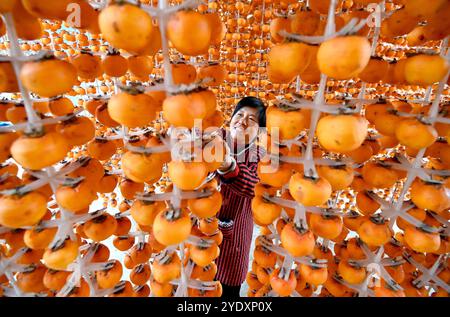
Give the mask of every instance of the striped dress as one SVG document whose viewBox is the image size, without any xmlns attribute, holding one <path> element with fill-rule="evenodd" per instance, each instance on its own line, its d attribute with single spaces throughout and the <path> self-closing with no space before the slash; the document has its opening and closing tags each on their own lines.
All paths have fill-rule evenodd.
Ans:
<svg viewBox="0 0 450 317">
<path fill-rule="evenodd" d="M 224 237 L 220 250 L 220 255 L 216 262 L 218 268 L 218 272 L 216 278 L 223 284 L 230 286 L 240 286 L 245 280 L 249 264 L 249 255 L 253 231 L 253 219 L 251 207 L 251 201 L 254 196 L 254 188 L 259 179 L 257 176 L 257 163 L 263 154 L 263 150 L 254 144 L 243 153 L 241 157 L 235 157 L 238 163 L 235 169 L 220 177 L 220 189 L 223 199 L 222 207 L 217 216 L 220 220 L 233 220 L 233 225 L 229 227 L 220 227 Z"/>
</svg>

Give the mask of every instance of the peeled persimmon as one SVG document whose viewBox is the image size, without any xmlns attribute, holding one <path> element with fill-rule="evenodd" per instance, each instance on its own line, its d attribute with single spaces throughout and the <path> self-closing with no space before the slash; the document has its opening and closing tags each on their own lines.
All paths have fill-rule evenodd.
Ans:
<svg viewBox="0 0 450 317">
<path fill-rule="evenodd" d="M 123 49 L 132 53 L 139 53 L 144 50 L 153 37 L 154 29 L 151 16 L 139 7 L 131 4 L 123 3 L 113 3 L 101 11 L 98 19 L 100 30 L 105 39 L 112 45 L 117 48 Z"/>
<path fill-rule="evenodd" d="M 183 54 L 191 56 L 195 56 L 207 53 L 211 40 L 212 32 L 209 18 L 202 14 L 194 11 L 181 10 L 171 15 L 167 24 L 167 34 L 168 38 L 175 48 Z"/>
<path fill-rule="evenodd" d="M 54 57 L 49 57 L 39 61 L 26 62 L 21 69 L 20 74 L 20 79 L 26 88 L 42 97 L 53 97 L 64 94 L 70 91 L 77 81 L 77 70 L 72 64 L 66 61 L 57 59 Z M 52 81 L 52 85 L 47 84 Z"/>
<path fill-rule="evenodd" d="M 321 72 L 330 77 L 340 80 L 349 79 L 357 76 L 362 72 L 369 62 L 370 58 L 371 48 L 370 43 L 365 36 L 339 36 L 321 43 L 317 55 L 318 66 Z"/>
<path fill-rule="evenodd" d="M 332 188 L 329 182 L 325 179 L 321 177 L 317 178 L 309 177 L 304 176 L 299 173 L 295 173 L 291 178 L 289 182 L 289 191 L 293 198 L 297 201 L 306 206 L 316 206 L 324 204 L 330 197 L 332 192 Z"/>
<path fill-rule="evenodd" d="M 330 151 L 341 153 L 349 152 L 355 150 L 363 143 L 367 136 L 368 130 L 368 122 L 363 117 L 354 115 L 330 115 L 322 118 L 318 122 L 316 131 L 319 142 L 324 148 Z"/>
</svg>

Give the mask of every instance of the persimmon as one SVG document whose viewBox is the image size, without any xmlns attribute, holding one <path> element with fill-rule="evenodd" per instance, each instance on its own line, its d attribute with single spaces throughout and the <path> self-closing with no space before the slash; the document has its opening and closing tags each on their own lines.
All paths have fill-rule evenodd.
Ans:
<svg viewBox="0 0 450 317">
<path fill-rule="evenodd" d="M 172 78 L 174 83 L 175 84 L 179 85 L 183 84 L 187 85 L 193 83 L 195 80 L 197 75 L 197 71 L 195 67 L 190 64 L 188 64 L 183 62 L 180 62 L 176 63 L 171 63 Z"/>
<path fill-rule="evenodd" d="M 108 107 L 107 103 L 103 103 L 96 107 L 94 114 L 96 120 L 103 125 L 107 127 L 116 127 L 120 125 L 121 124 L 112 119 L 108 111 Z"/>
<path fill-rule="evenodd" d="M 315 234 L 324 238 L 329 239 L 334 239 L 340 235 L 343 229 L 343 221 L 340 217 L 333 215 L 329 215 L 311 214 L 310 219 L 310 223 L 311 231 Z"/>
<path fill-rule="evenodd" d="M 340 80 L 349 79 L 357 76 L 362 72 L 369 62 L 370 58 L 370 43 L 365 36 L 339 36 L 321 43 L 317 53 L 317 60 L 320 71 L 330 77 Z"/>
<path fill-rule="evenodd" d="M 169 282 L 174 279 L 178 278 L 180 275 L 180 266 L 181 264 L 180 259 L 176 253 L 171 253 L 173 254 L 158 255 L 155 259 L 151 266 L 154 280 L 159 283 L 164 284 Z"/>
<path fill-rule="evenodd" d="M 114 233 L 115 236 L 123 236 L 128 234 L 131 228 L 131 222 L 129 218 L 124 216 L 123 216 L 119 213 L 114 216 L 117 223 L 117 225 L 116 229 Z"/>
<path fill-rule="evenodd" d="M 356 207 L 357 205 L 359 211 L 364 215 L 370 215 L 374 213 L 380 208 L 380 204 L 370 197 L 366 191 L 360 191 L 356 196 Z"/>
<path fill-rule="evenodd" d="M 405 65 L 404 74 L 406 81 L 410 84 L 420 85 L 424 86 L 428 86 L 440 81 L 447 73 L 449 69 L 449 64 L 446 59 L 438 55 L 433 55 L 420 54 L 407 58 Z"/>
<path fill-rule="evenodd" d="M 213 262 L 204 267 L 196 265 L 195 265 L 192 272 L 191 277 L 191 278 L 198 279 L 202 281 L 213 281 L 215 276 L 217 272 L 217 268 L 216 264 Z"/>
<path fill-rule="evenodd" d="M 154 221 L 153 226 L 153 232 L 155 237 L 158 242 L 167 246 L 170 245 L 177 244 L 185 240 L 189 235 L 191 231 L 191 226 L 192 226 L 190 218 L 186 210 L 176 209 L 167 209 L 159 212 Z"/>
<path fill-rule="evenodd" d="M 44 263 L 49 269 L 60 270 L 66 270 L 69 264 L 70 264 L 78 257 L 78 252 L 79 242 L 67 239 L 50 248 L 47 248 L 45 251 L 42 259 Z"/>
<path fill-rule="evenodd" d="M 393 280 L 399 284 L 401 284 L 405 279 L 405 273 L 403 269 L 403 265 L 399 264 L 399 265 L 386 266 L 385 268 L 388 273 L 392 278 Z"/>
<path fill-rule="evenodd" d="M 73 286 L 70 290 L 67 295 L 67 297 L 89 297 L 90 293 L 90 288 L 87 282 L 83 279 L 81 279 L 80 282 L 80 286 Z"/>
<path fill-rule="evenodd" d="M 222 65 L 218 63 L 214 63 L 210 62 L 209 64 L 203 67 L 199 68 L 197 76 L 198 81 L 199 80 L 205 80 L 205 81 L 204 85 L 209 86 L 218 86 L 222 84 L 226 78 L 227 76 L 227 72 L 226 68 Z"/>
<path fill-rule="evenodd" d="M 87 143 L 87 150 L 90 156 L 101 161 L 105 161 L 110 159 L 116 152 L 117 148 L 116 144 L 112 141 L 100 138 L 95 138 Z"/>
<path fill-rule="evenodd" d="M 211 35 L 210 44 L 213 45 L 220 45 L 221 42 L 224 38 L 227 32 L 227 28 L 225 23 L 222 22 L 220 15 L 216 12 L 209 12 L 205 14 L 205 16 L 209 22 L 211 31 Z"/>
<path fill-rule="evenodd" d="M 133 75 L 139 79 L 144 80 L 148 80 L 149 76 L 151 73 L 153 69 L 153 59 L 149 56 L 141 55 L 139 56 L 130 56 L 127 61 L 128 61 L 128 68 L 132 75 Z"/>
<path fill-rule="evenodd" d="M 194 92 L 190 92 L 188 93 L 182 93 L 170 96 L 164 100 L 163 105 L 163 115 L 166 120 L 171 124 L 177 127 L 183 127 L 190 128 L 194 127 L 194 120 L 199 119 L 204 119 L 207 114 L 207 107 L 206 100 Z"/>
<path fill-rule="evenodd" d="M 412 148 L 418 150 L 422 148 L 428 147 L 433 144 L 436 140 L 438 134 L 436 130 L 432 125 L 423 123 L 417 119 L 406 119 L 401 121 L 398 125 L 395 130 L 395 134 L 400 143 L 407 146 Z"/>
<path fill-rule="evenodd" d="M 269 161 L 267 163 L 259 161 L 257 169 L 257 174 L 261 182 L 264 184 L 278 188 L 280 188 L 289 181 L 292 174 L 292 171 L 290 165 L 280 161 L 278 168 L 272 167 L 273 162 Z M 274 170 L 275 168 L 275 172 L 269 172 Z"/>
<path fill-rule="evenodd" d="M 211 194 L 213 195 L 203 198 L 188 199 L 188 207 L 190 211 L 200 218 L 208 218 L 212 217 L 218 213 L 222 205 L 222 195 L 217 190 Z"/>
<path fill-rule="evenodd" d="M 43 249 L 40 250 L 26 249 L 25 253 L 18 259 L 16 263 L 26 265 L 36 265 L 41 263 L 41 259 L 44 253 Z"/>
<path fill-rule="evenodd" d="M 320 20 L 320 15 L 315 12 L 308 10 L 300 10 L 294 15 L 290 18 L 291 22 L 290 28 L 293 34 L 297 34 L 309 36 L 314 35 L 319 26 Z M 289 33 L 289 28 L 285 30 Z"/>
<path fill-rule="evenodd" d="M 24 135 L 14 141 L 11 147 L 11 152 L 12 156 L 22 167 L 34 170 L 38 170 L 52 165 L 58 162 L 64 158 L 69 150 L 68 141 L 60 134 L 56 132 L 46 132 L 42 131 L 41 133 L 26 135 Z"/>
<path fill-rule="evenodd" d="M 114 238 L 113 243 L 114 247 L 121 251 L 126 251 L 130 249 L 134 244 L 135 242 L 135 238 L 130 236 L 122 235 L 124 236 L 118 236 Z"/>
<path fill-rule="evenodd" d="M 336 280 L 336 275 L 330 273 L 325 283 L 323 284 L 327 291 L 332 295 L 336 297 L 343 297 L 348 296 L 348 291 L 350 291 L 351 290 Z"/>
<path fill-rule="evenodd" d="M 94 55 L 90 53 L 84 52 L 82 52 L 71 59 L 71 63 L 77 70 L 78 77 L 84 80 L 94 80 L 102 74 L 101 60 L 100 57 Z"/>
<path fill-rule="evenodd" d="M 161 171 L 164 163 L 161 154 L 157 153 L 148 154 L 134 153 L 128 150 L 122 157 L 122 168 L 126 177 L 136 182 L 141 183 L 147 182 L 151 183 L 157 181 L 162 175 Z"/>
<path fill-rule="evenodd" d="M 385 19 L 381 22 L 381 26 L 380 33 L 381 37 L 388 40 L 393 40 L 395 37 L 405 35 L 412 31 L 417 25 L 420 19 L 410 16 L 408 12 L 403 8 L 394 12 L 390 17 Z"/>
<path fill-rule="evenodd" d="M 13 228 L 18 228 L 26 226 L 32 226 L 38 223 L 43 218 L 47 211 L 47 200 L 41 193 L 35 192 L 30 192 L 23 194 L 16 194 L 9 196 L 3 195 L 5 196 L 0 197 L 0 225 Z"/>
<path fill-rule="evenodd" d="M 53 97 L 64 94 L 70 91 L 77 81 L 77 70 L 72 64 L 66 61 L 57 59 L 54 57 L 50 57 L 37 61 L 27 62 L 23 64 L 19 76 L 21 81 L 26 88 L 42 97 Z M 48 85 L 47 82 L 52 82 L 52 85 Z"/>
<path fill-rule="evenodd" d="M 426 214 L 425 210 L 415 207 L 408 210 L 407 213 L 412 216 L 418 220 L 422 222 L 426 219 L 427 214 Z M 399 217 L 398 219 L 397 217 L 396 223 L 399 228 L 403 230 L 408 226 L 410 225 L 410 223 L 402 218 L 403 217 Z"/>
<path fill-rule="evenodd" d="M 206 245 L 194 245 L 190 246 L 189 251 L 189 256 L 192 261 L 196 264 L 203 267 L 207 266 L 219 256 L 220 250 L 217 244 L 215 243 L 214 243 L 210 246 Z"/>
<path fill-rule="evenodd" d="M 3 132 L 1 133 L 0 134 L 0 162 L 2 162 L 8 159 L 11 155 L 10 148 L 13 143 L 19 136 L 19 134 L 15 132 Z"/>
<path fill-rule="evenodd" d="M 73 119 L 67 120 L 57 125 L 55 129 L 57 133 L 61 134 L 68 142 L 71 146 L 79 146 L 84 144 L 94 138 L 95 134 L 95 126 L 93 122 L 89 118 L 85 117 L 74 117 Z"/>
<path fill-rule="evenodd" d="M 311 265 L 304 264 L 300 264 L 300 267 L 299 272 L 302 280 L 303 280 L 307 283 L 317 287 L 318 286 L 323 284 L 326 282 L 328 275 L 328 271 L 326 267 L 318 267 Z"/>
<path fill-rule="evenodd" d="M 152 225 L 155 217 L 161 211 L 165 208 L 164 204 L 160 202 L 150 202 L 138 200 L 134 200 L 132 207 L 131 205 L 130 211 L 131 215 L 136 222 L 141 225 Z"/>
<path fill-rule="evenodd" d="M 11 12 L 14 6 L 17 1 L 18 0 L 4 0 L 6 1 L 2 1 L 2 3 L 0 5 L 0 13 L 6 13 Z"/>
<path fill-rule="evenodd" d="M 95 116 L 96 114 L 96 110 L 99 106 L 107 104 L 108 103 L 104 100 L 99 98 L 94 98 L 87 101 L 83 104 L 83 106 L 91 115 Z"/>
<path fill-rule="evenodd" d="M 370 246 L 379 246 L 383 245 L 389 241 L 392 235 L 387 222 L 384 218 L 373 216 L 363 222 L 362 222 L 357 231 L 361 240 Z"/>
<path fill-rule="evenodd" d="M 132 262 L 136 265 L 148 262 L 152 253 L 152 249 L 150 244 L 145 242 L 141 242 L 133 246 L 129 252 Z"/>
<path fill-rule="evenodd" d="M 68 176 L 74 178 L 83 177 L 86 182 L 96 183 L 105 175 L 105 171 L 102 164 L 96 159 L 92 158 L 86 158 L 80 167 L 74 171 L 68 174 Z"/>
<path fill-rule="evenodd" d="M 28 247 L 34 250 L 42 250 L 48 247 L 48 246 L 52 241 L 57 231 L 57 228 L 40 228 L 39 227 L 32 229 L 26 229 L 24 236 L 24 241 L 27 246 Z"/>
<path fill-rule="evenodd" d="M 434 13 L 432 17 L 429 18 L 427 22 L 428 22 L 424 28 L 424 34 L 427 39 L 432 40 L 442 40 L 448 35 L 449 23 L 448 19 L 449 5 L 447 2 L 442 8 Z"/>
<path fill-rule="evenodd" d="M 320 83 L 321 73 L 318 66 L 317 59 L 317 52 L 320 46 L 316 45 L 309 45 L 308 48 L 310 51 L 311 59 L 309 64 L 305 69 L 300 75 L 300 79 L 304 82 L 310 84 L 316 84 Z"/>
<path fill-rule="evenodd" d="M 205 163 L 201 162 L 191 162 L 175 161 L 171 161 L 168 165 L 168 174 L 174 185 L 178 187 L 183 190 L 194 190 L 201 185 L 204 180 L 206 179 L 208 171 Z"/>
<path fill-rule="evenodd" d="M 361 260 L 366 258 L 365 254 L 362 249 L 361 246 L 361 240 L 358 238 L 351 238 L 347 240 L 346 245 L 347 252 L 349 256 L 349 259 L 356 260 Z"/>
<path fill-rule="evenodd" d="M 144 285 L 136 286 L 133 289 L 134 294 L 133 297 L 142 297 L 144 298 L 149 297 L 151 291 L 149 285 L 145 284 Z"/>
<path fill-rule="evenodd" d="M 82 181 L 76 184 L 69 186 L 59 186 L 55 193 L 56 200 L 61 207 L 65 209 L 74 213 L 80 212 L 89 206 L 97 197 L 96 193 L 88 182 Z"/>
<path fill-rule="evenodd" d="M 377 83 L 382 80 L 386 76 L 388 69 L 388 63 L 384 60 L 382 58 L 376 57 L 371 57 L 368 64 L 367 65 L 358 76 L 362 81 L 369 83 Z"/>
<path fill-rule="evenodd" d="M 98 287 L 103 289 L 112 288 L 119 282 L 123 274 L 123 269 L 121 263 L 117 260 L 112 260 L 106 264 L 104 269 L 96 271 L 95 275 L 97 281 Z"/>
<path fill-rule="evenodd" d="M 206 235 L 211 235 L 217 232 L 218 230 L 218 219 L 214 217 L 210 218 L 204 218 L 200 220 L 199 224 L 199 228 L 202 233 Z"/>
<path fill-rule="evenodd" d="M 255 196 L 261 196 L 266 193 L 270 196 L 275 196 L 277 191 L 277 188 L 260 182 L 256 184 L 254 190 Z"/>
<path fill-rule="evenodd" d="M 18 38 L 25 40 L 36 40 L 42 37 L 43 33 L 43 26 L 41 22 L 38 18 L 34 16 L 24 7 L 24 3 L 21 1 L 16 1 L 11 12 L 13 17 L 15 27 Z"/>
<path fill-rule="evenodd" d="M 205 108 L 205 113 L 206 111 L 205 117 L 209 117 L 213 115 L 216 112 L 217 108 L 217 100 L 216 96 L 211 90 L 203 88 L 199 88 L 197 92 L 192 95 L 193 99 L 198 99 L 201 101 L 199 102 L 204 102 Z"/>
<path fill-rule="evenodd" d="M 329 182 L 331 186 L 333 191 L 338 190 L 343 190 L 350 186 L 353 181 L 354 177 L 354 171 L 350 166 L 346 165 L 331 165 L 329 166 L 326 165 L 322 166 L 318 166 L 317 171 L 319 176 L 324 178 Z"/>
<path fill-rule="evenodd" d="M 134 196 L 139 192 L 143 192 L 144 188 L 144 184 L 142 183 L 133 182 L 132 180 L 125 178 L 123 178 L 119 183 L 119 187 L 120 191 L 124 198 L 130 200 L 134 199 Z"/>
<path fill-rule="evenodd" d="M 112 235 L 116 231 L 117 227 L 117 223 L 116 219 L 112 216 L 108 214 L 102 214 L 86 222 L 83 227 L 84 232 L 89 239 L 93 240 L 98 242 L 106 239 Z"/>
<path fill-rule="evenodd" d="M 283 297 L 289 296 L 295 289 L 296 287 L 297 282 L 294 271 L 292 269 L 289 273 L 289 276 L 287 280 L 284 279 L 279 277 L 280 269 L 275 269 L 270 275 L 270 284 L 273 290 L 278 294 Z"/>
<path fill-rule="evenodd" d="M 100 30 L 105 39 L 113 46 L 117 48 L 123 49 L 132 53 L 139 53 L 146 49 L 146 48 L 152 40 L 155 32 L 151 16 L 146 12 L 137 6 L 125 3 L 113 3 L 101 11 L 98 20 Z"/>
<path fill-rule="evenodd" d="M 22 0 L 23 5 L 28 12 L 36 17 L 43 19 L 53 19 L 66 20 L 70 12 L 66 10 L 73 1 L 67 0 L 57 1 L 59 0 L 51 0 L 44 3 L 36 0 Z M 78 3 L 78 0 L 74 1 Z"/>
<path fill-rule="evenodd" d="M 405 10 L 409 15 L 413 17 L 424 18 L 429 18 L 438 12 L 445 6 L 446 2 L 445 0 L 437 0 L 429 2 L 422 0 L 413 0 L 409 1 L 405 1 Z"/>
<path fill-rule="evenodd" d="M 17 78 L 11 63 L 9 62 L 0 62 L 0 69 L 3 74 L 4 74 L 4 78 L 3 87 L 1 91 L 4 92 L 18 92 L 19 90 L 18 84 L 17 82 Z"/>
<path fill-rule="evenodd" d="M 153 98 L 146 94 L 142 93 L 136 89 L 129 89 L 128 91 L 113 95 L 108 102 L 108 112 L 112 119 L 130 128 L 134 128 L 147 125 L 156 118 L 156 106 Z"/>
<path fill-rule="evenodd" d="M 387 188 L 393 186 L 400 178 L 398 173 L 394 169 L 387 165 L 382 162 L 369 162 L 364 165 L 362 171 L 362 175 L 365 182 L 370 186 L 374 188 Z"/>
<path fill-rule="evenodd" d="M 415 28 L 408 33 L 406 37 L 407 43 L 410 46 L 418 46 L 422 45 L 428 41 L 430 39 L 427 39 L 426 34 L 426 28 L 423 26 L 416 26 Z"/>
<path fill-rule="evenodd" d="M 181 10 L 171 15 L 167 24 L 167 35 L 169 40 L 178 51 L 185 55 L 194 56 L 206 54 L 210 45 L 212 32 L 209 18 L 202 14 L 194 11 Z"/>
<path fill-rule="evenodd" d="M 312 232 L 303 228 L 297 226 L 292 223 L 288 223 L 283 229 L 280 236 L 281 241 L 283 246 L 292 256 L 297 257 L 304 256 L 312 254 L 314 250 L 315 240 L 314 236 Z"/>
<path fill-rule="evenodd" d="M 138 285 L 143 285 L 147 283 L 147 282 L 150 278 L 151 272 L 150 266 L 147 264 L 141 264 L 135 267 L 134 267 L 130 274 L 130 280 L 133 284 Z"/>
<path fill-rule="evenodd" d="M 256 272 L 257 278 L 260 283 L 264 285 L 267 285 L 269 282 L 270 284 L 270 275 L 273 270 L 272 268 L 265 268 L 258 266 L 257 265 Z"/>
<path fill-rule="evenodd" d="M 253 255 L 254 257 L 254 261 L 261 267 L 265 268 L 269 268 L 274 267 L 277 261 L 277 254 L 261 245 L 257 245 L 254 250 Z"/>
<path fill-rule="evenodd" d="M 294 42 L 289 42 L 291 43 L 278 44 L 271 49 L 268 55 L 268 76 L 272 83 L 282 83 L 286 84 L 292 81 L 297 76 L 303 72 L 311 61 L 311 52 L 306 44 Z"/>
<path fill-rule="evenodd" d="M 332 188 L 329 182 L 325 179 L 321 177 L 316 178 L 312 177 L 307 177 L 296 172 L 290 179 L 289 184 L 289 191 L 293 198 L 298 202 L 306 206 L 316 206 L 324 204 L 330 197 L 332 192 Z"/>
<path fill-rule="evenodd" d="M 438 233 L 432 233 L 428 232 L 425 228 L 416 227 L 412 226 L 407 226 L 404 230 L 404 238 L 409 247 L 417 252 L 421 252 L 425 253 L 434 252 L 438 250 L 441 242 L 440 237 Z"/>
<path fill-rule="evenodd" d="M 367 136 L 368 130 L 368 122 L 362 116 L 348 115 L 330 115 L 321 118 L 318 123 L 316 132 L 320 144 L 326 149 L 334 152 L 343 153 L 352 151 L 361 146 Z"/>
<path fill-rule="evenodd" d="M 16 275 L 17 285 L 23 292 L 38 293 L 42 292 L 46 290 L 43 280 L 46 270 L 45 266 L 41 265 L 35 266 L 37 265 L 32 265 L 25 268 L 25 271 L 20 272 Z"/>
<path fill-rule="evenodd" d="M 71 100 L 68 98 L 59 96 L 59 97 L 54 98 L 49 101 L 49 111 L 55 116 L 60 116 L 67 115 L 73 113 L 74 109 L 75 109 L 73 104 Z"/>
<path fill-rule="evenodd" d="M 120 77 L 125 75 L 128 70 L 128 62 L 126 58 L 121 55 L 118 51 L 113 51 L 115 52 L 109 52 L 103 59 L 101 64 L 103 72 L 107 75 L 111 77 Z"/>
<path fill-rule="evenodd" d="M 150 278 L 150 287 L 152 291 L 152 295 L 153 294 L 157 297 L 168 297 L 172 296 L 173 289 L 173 285 L 169 283 L 161 283 L 157 282 L 154 278 Z"/>
<path fill-rule="evenodd" d="M 359 284 L 363 282 L 366 277 L 366 270 L 364 267 L 360 267 L 356 265 L 352 265 L 346 260 L 341 260 L 338 266 L 337 273 L 347 282 L 353 284 Z"/>
<path fill-rule="evenodd" d="M 248 272 L 246 277 L 246 281 L 250 288 L 255 289 L 260 289 L 263 285 L 258 279 L 256 274 L 252 271 L 251 271 L 249 272 Z"/>
<path fill-rule="evenodd" d="M 281 31 L 285 31 L 289 33 L 291 31 L 291 27 L 292 21 L 286 17 L 278 17 L 271 20 L 270 25 L 270 32 L 271 38 L 273 43 L 279 43 L 283 41 L 284 37 L 278 33 Z"/>
<path fill-rule="evenodd" d="M 51 269 L 47 269 L 47 270 L 44 275 L 43 279 L 43 283 L 45 286 L 47 288 L 54 291 L 58 291 L 62 289 L 66 283 L 68 278 L 71 273 L 72 272 L 56 270 Z"/>
<path fill-rule="evenodd" d="M 254 221 L 260 225 L 268 225 L 272 223 L 276 219 L 280 216 L 281 212 L 281 207 L 278 205 L 268 200 L 261 196 L 255 196 L 251 202 L 252 212 Z"/>
<path fill-rule="evenodd" d="M 436 181 L 428 181 L 426 182 L 417 178 L 412 184 L 410 192 L 412 202 L 418 207 L 424 209 L 430 210 L 439 213 L 448 208 L 450 204 L 449 191 L 443 184 L 442 182 Z"/>
<path fill-rule="evenodd" d="M 269 132 L 274 128 L 279 128 L 279 136 L 281 140 L 288 140 L 297 137 L 300 132 L 305 129 L 309 126 L 310 118 L 310 113 L 307 111 L 280 105 L 281 106 L 271 106 L 267 108 L 266 113 L 267 119 L 266 125 Z"/>
</svg>

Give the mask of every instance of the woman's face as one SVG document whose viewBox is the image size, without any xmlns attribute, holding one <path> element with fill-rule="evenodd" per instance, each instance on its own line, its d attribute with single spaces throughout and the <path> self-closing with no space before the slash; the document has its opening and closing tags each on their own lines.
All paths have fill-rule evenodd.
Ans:
<svg viewBox="0 0 450 317">
<path fill-rule="evenodd" d="M 233 139 L 236 143 L 241 145 L 249 143 L 255 139 L 258 134 L 259 124 L 257 109 L 249 107 L 242 107 L 232 118 L 230 124 L 230 129 L 231 135 Z"/>
</svg>

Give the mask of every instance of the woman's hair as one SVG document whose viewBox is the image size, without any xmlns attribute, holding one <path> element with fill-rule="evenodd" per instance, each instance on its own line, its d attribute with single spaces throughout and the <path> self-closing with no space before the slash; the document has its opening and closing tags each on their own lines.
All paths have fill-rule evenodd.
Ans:
<svg viewBox="0 0 450 317">
<path fill-rule="evenodd" d="M 241 109 L 245 107 L 249 107 L 252 108 L 257 109 L 257 113 L 260 127 L 266 127 L 266 111 L 265 106 L 262 100 L 258 98 L 249 96 L 251 97 L 245 97 L 239 101 L 235 108 L 233 112 L 232 117 Z"/>
</svg>

